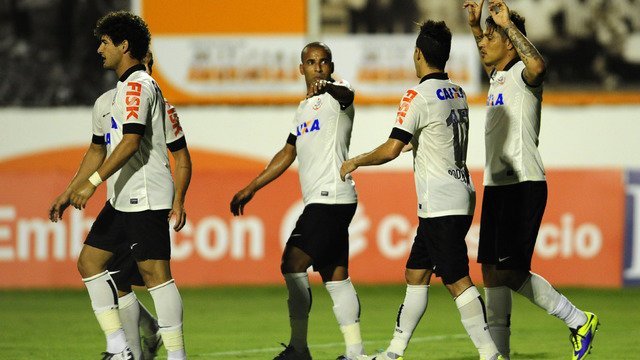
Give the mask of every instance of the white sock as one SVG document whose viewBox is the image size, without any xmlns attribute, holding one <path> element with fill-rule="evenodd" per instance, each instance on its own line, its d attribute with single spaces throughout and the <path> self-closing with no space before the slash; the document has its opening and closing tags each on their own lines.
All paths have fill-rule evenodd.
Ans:
<svg viewBox="0 0 640 360">
<path fill-rule="evenodd" d="M 582 311 L 578 309 L 561 294 L 555 289 L 543 278 L 535 273 L 531 273 L 531 276 L 526 280 L 517 292 L 526 297 L 532 302 L 548 312 L 548 313 L 557 317 L 562 320 L 571 328 L 576 328 L 586 323 L 587 319 L 586 315 Z"/>
<path fill-rule="evenodd" d="M 182 328 L 183 318 L 183 309 L 181 297 L 173 279 L 164 283 L 149 289 L 148 289 L 153 299 L 158 318 L 158 323 L 165 348 L 167 349 L 168 359 L 181 359 L 186 358 Z"/>
<path fill-rule="evenodd" d="M 106 351 L 110 353 L 118 353 L 124 350 L 127 346 L 126 339 L 118 313 L 118 300 L 117 291 L 113 280 L 108 271 L 86 278 L 82 278 L 87 288 L 91 301 L 92 307 L 101 328 L 105 334 L 107 342 L 107 347 Z"/>
<path fill-rule="evenodd" d="M 487 323 L 484 305 L 481 297 L 476 287 L 471 286 L 454 299 L 461 316 L 461 321 L 472 341 L 480 354 L 480 358 L 489 359 L 498 354 L 498 350 L 491 337 Z"/>
<path fill-rule="evenodd" d="M 157 320 L 142 303 L 138 300 L 139 308 L 139 314 L 140 312 L 139 321 L 139 326 L 142 337 L 150 337 L 156 334 L 159 329 Z"/>
<path fill-rule="evenodd" d="M 510 289 L 506 286 L 501 286 L 497 287 L 484 287 L 487 315 L 487 320 L 492 338 L 500 353 L 504 356 L 508 357 L 510 353 L 510 321 L 512 305 L 512 294 Z"/>
<path fill-rule="evenodd" d="M 125 334 L 128 345 L 134 356 L 134 360 L 138 360 L 142 358 L 142 354 L 140 337 L 139 326 L 140 308 L 138 304 L 138 300 L 133 292 L 126 294 L 118 299 L 119 305 L 119 314 Z"/>
<path fill-rule="evenodd" d="M 341 281 L 329 281 L 324 284 L 334 304 L 333 310 L 344 337 L 346 348 L 345 356 L 349 358 L 364 354 L 364 347 L 362 341 L 359 322 L 360 310 L 360 304 L 354 287 L 349 278 Z"/>
<path fill-rule="evenodd" d="M 415 329 L 426 310 L 428 303 L 428 285 L 411 285 L 407 284 L 406 292 L 403 304 L 399 307 L 393 338 L 389 346 L 386 351 L 394 353 L 403 356 L 411 337 Z"/>
<path fill-rule="evenodd" d="M 312 298 L 308 275 L 305 271 L 300 273 L 290 273 L 284 274 L 285 281 L 288 291 L 288 301 L 287 299 L 289 313 L 291 334 L 289 343 L 296 351 L 301 352 L 305 351 L 308 346 L 307 342 L 308 322 L 308 318 L 312 302 Z"/>
</svg>

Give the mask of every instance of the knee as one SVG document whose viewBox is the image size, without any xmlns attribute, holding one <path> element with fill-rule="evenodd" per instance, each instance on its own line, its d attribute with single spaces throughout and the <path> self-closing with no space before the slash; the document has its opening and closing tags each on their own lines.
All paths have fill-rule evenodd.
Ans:
<svg viewBox="0 0 640 360">
<path fill-rule="evenodd" d="M 408 285 L 428 285 L 432 272 L 428 270 L 424 269 L 417 270 L 415 269 L 405 269 L 405 280 Z"/>
<path fill-rule="evenodd" d="M 77 263 L 76 263 L 78 271 L 83 278 L 87 278 L 102 272 L 104 271 L 104 266 L 100 266 L 92 259 L 87 256 L 83 256 L 83 253 L 81 253 L 77 260 Z"/>
</svg>

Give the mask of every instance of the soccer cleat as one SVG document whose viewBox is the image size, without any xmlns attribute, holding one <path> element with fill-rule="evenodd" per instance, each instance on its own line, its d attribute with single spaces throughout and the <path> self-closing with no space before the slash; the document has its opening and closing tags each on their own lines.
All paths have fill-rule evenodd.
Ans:
<svg viewBox="0 0 640 360">
<path fill-rule="evenodd" d="M 403 357 L 397 354 L 392 352 L 388 352 L 384 351 L 370 358 L 372 360 L 403 360 Z"/>
<path fill-rule="evenodd" d="M 103 355 L 102 360 L 134 360 L 133 354 L 129 348 L 130 347 L 126 347 L 122 352 L 116 353 L 103 352 L 102 355 Z"/>
<path fill-rule="evenodd" d="M 148 337 L 142 337 L 142 352 L 144 360 L 151 360 L 156 358 L 159 350 L 163 343 L 162 338 L 160 334 L 156 332 L 156 333 Z"/>
<path fill-rule="evenodd" d="M 312 359 L 308 348 L 306 348 L 304 352 L 297 352 L 292 345 L 288 345 L 288 346 L 282 343 L 280 344 L 286 348 L 272 360 L 310 360 Z"/>
<path fill-rule="evenodd" d="M 487 360 L 509 360 L 502 355 L 498 354 L 497 354 L 493 356 L 489 359 Z M 484 360 L 486 358 L 480 358 L 480 360 Z"/>
<path fill-rule="evenodd" d="M 585 312 L 587 319 L 586 323 L 577 329 L 571 329 L 570 340 L 573 346 L 573 353 L 572 360 L 580 360 L 585 358 L 590 352 L 592 348 L 595 335 L 600 324 L 598 318 L 595 314 L 589 312 Z"/>
</svg>

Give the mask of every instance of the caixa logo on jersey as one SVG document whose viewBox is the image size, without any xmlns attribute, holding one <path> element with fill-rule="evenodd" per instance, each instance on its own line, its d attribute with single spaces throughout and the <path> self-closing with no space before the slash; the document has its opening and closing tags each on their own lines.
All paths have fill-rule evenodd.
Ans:
<svg viewBox="0 0 640 360">
<path fill-rule="evenodd" d="M 640 285 L 640 170 L 632 170 L 627 172 L 626 177 L 625 224 L 624 266 L 623 279 L 625 285 Z"/>
<path fill-rule="evenodd" d="M 109 132 L 105 134 L 105 145 L 107 145 L 111 144 L 111 133 Z M 113 117 L 111 117 L 111 129 L 118 129 L 117 123 Z"/>
<path fill-rule="evenodd" d="M 465 98 L 465 94 L 462 88 L 456 87 L 450 87 L 452 88 L 447 88 L 437 89 L 436 91 L 436 95 L 440 100 L 444 100 L 461 98 Z"/>
<path fill-rule="evenodd" d="M 489 106 L 497 106 L 504 105 L 504 100 L 503 95 L 502 93 L 498 93 L 497 96 L 493 94 L 489 94 L 486 105 Z"/>
<path fill-rule="evenodd" d="M 297 128 L 297 132 L 296 136 L 301 136 L 304 134 L 311 132 L 320 130 L 320 126 L 319 119 L 316 118 L 316 119 L 309 121 L 304 122 L 298 125 Z"/>
</svg>

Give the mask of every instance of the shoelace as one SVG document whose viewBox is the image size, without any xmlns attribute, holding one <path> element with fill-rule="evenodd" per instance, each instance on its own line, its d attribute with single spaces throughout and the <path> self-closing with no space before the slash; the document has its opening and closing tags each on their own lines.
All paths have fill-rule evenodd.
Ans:
<svg viewBox="0 0 640 360">
<path fill-rule="evenodd" d="M 570 335 L 570 340 L 572 343 L 575 351 L 579 350 L 579 345 L 580 347 L 581 342 L 578 338 L 578 337 L 583 338 L 585 337 L 577 333 L 577 330 L 574 334 L 573 330 L 572 333 Z"/>
</svg>

